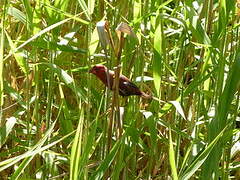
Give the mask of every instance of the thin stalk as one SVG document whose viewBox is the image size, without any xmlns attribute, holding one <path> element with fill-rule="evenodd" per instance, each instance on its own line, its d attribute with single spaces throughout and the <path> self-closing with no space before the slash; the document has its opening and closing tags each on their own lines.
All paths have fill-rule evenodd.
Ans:
<svg viewBox="0 0 240 180">
<path fill-rule="evenodd" d="M 0 48 L 0 127 L 2 127 L 4 123 L 3 116 L 2 118 L 3 114 L 3 108 L 4 100 L 3 96 L 4 98 L 3 81 L 4 81 L 3 76 L 3 63 L 4 55 L 3 57 L 4 53 L 4 38 L 5 20 L 7 9 L 7 2 L 9 1 L 5 0 L 3 6 L 3 13 L 1 23 L 1 31 Z"/>
<path fill-rule="evenodd" d="M 121 32 L 119 44 L 119 47 L 117 55 L 117 63 L 116 61 L 117 67 L 114 72 L 114 77 L 115 75 L 113 86 L 114 93 L 113 100 L 113 104 L 115 105 L 116 109 L 116 113 L 118 125 L 118 137 L 119 139 L 122 135 L 123 130 L 122 127 L 122 122 L 120 122 L 120 117 L 119 100 L 119 79 L 121 67 L 120 68 L 120 63 L 122 51 L 124 43 L 124 34 Z"/>
</svg>

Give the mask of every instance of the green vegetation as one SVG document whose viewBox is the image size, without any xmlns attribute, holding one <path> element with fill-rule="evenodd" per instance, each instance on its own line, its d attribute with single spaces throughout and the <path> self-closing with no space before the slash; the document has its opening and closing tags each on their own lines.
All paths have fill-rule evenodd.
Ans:
<svg viewBox="0 0 240 180">
<path fill-rule="evenodd" d="M 175 179 L 240 179 L 239 110 L 240 90 L 239 92 L 240 76 L 239 27 L 240 1 L 186 0 L 161 0 L 157 1 L 151 0 L 97 0 L 1 0 L 0 5 L 0 155 L 0 179 L 88 179 L 92 180 L 99 179 Z M 111 69 L 115 69 L 116 76 L 120 71 L 134 82 L 146 93 L 152 95 L 154 99 L 144 99 L 137 96 L 119 97 L 117 91 L 111 92 L 94 76 L 87 71 L 93 66 L 100 63 Z M 122 22 L 127 23 L 132 29 L 131 33 L 119 33 L 116 29 Z M 96 24 L 100 21 L 108 21 L 98 30 Z"/>
</svg>

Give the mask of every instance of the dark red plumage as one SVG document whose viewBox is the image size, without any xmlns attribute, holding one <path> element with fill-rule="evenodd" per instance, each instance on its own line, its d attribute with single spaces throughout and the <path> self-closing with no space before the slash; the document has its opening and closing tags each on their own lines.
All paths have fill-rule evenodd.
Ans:
<svg viewBox="0 0 240 180">
<path fill-rule="evenodd" d="M 122 96 L 127 96 L 136 95 L 141 96 L 144 98 L 151 98 L 151 96 L 146 94 L 143 92 L 133 83 L 125 76 L 124 75 L 120 75 L 119 80 L 119 94 Z M 114 72 L 110 70 L 109 70 L 103 65 L 96 65 L 90 69 L 89 72 L 95 75 L 108 87 L 112 90 L 114 78 Z M 109 84 L 108 86 L 108 81 L 107 77 L 109 77 Z"/>
</svg>

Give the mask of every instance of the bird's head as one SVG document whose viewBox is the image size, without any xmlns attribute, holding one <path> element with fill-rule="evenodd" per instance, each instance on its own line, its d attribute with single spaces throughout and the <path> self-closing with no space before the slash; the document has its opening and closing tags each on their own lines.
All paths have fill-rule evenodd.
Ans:
<svg viewBox="0 0 240 180">
<path fill-rule="evenodd" d="M 100 65 L 96 65 L 92 67 L 89 71 L 89 73 L 91 73 L 97 75 L 102 74 L 104 71 L 104 74 L 107 70 L 107 69 L 104 65 L 98 64 Z"/>
</svg>

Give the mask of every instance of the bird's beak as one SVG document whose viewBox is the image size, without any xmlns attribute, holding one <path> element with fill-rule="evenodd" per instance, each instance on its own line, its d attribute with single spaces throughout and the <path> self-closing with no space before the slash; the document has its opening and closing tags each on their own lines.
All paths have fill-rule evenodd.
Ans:
<svg viewBox="0 0 240 180">
<path fill-rule="evenodd" d="M 95 72 L 96 71 L 92 68 L 87 72 L 94 74 Z"/>
<path fill-rule="evenodd" d="M 93 69 L 92 68 L 87 72 L 92 73 L 93 73 Z"/>
</svg>

